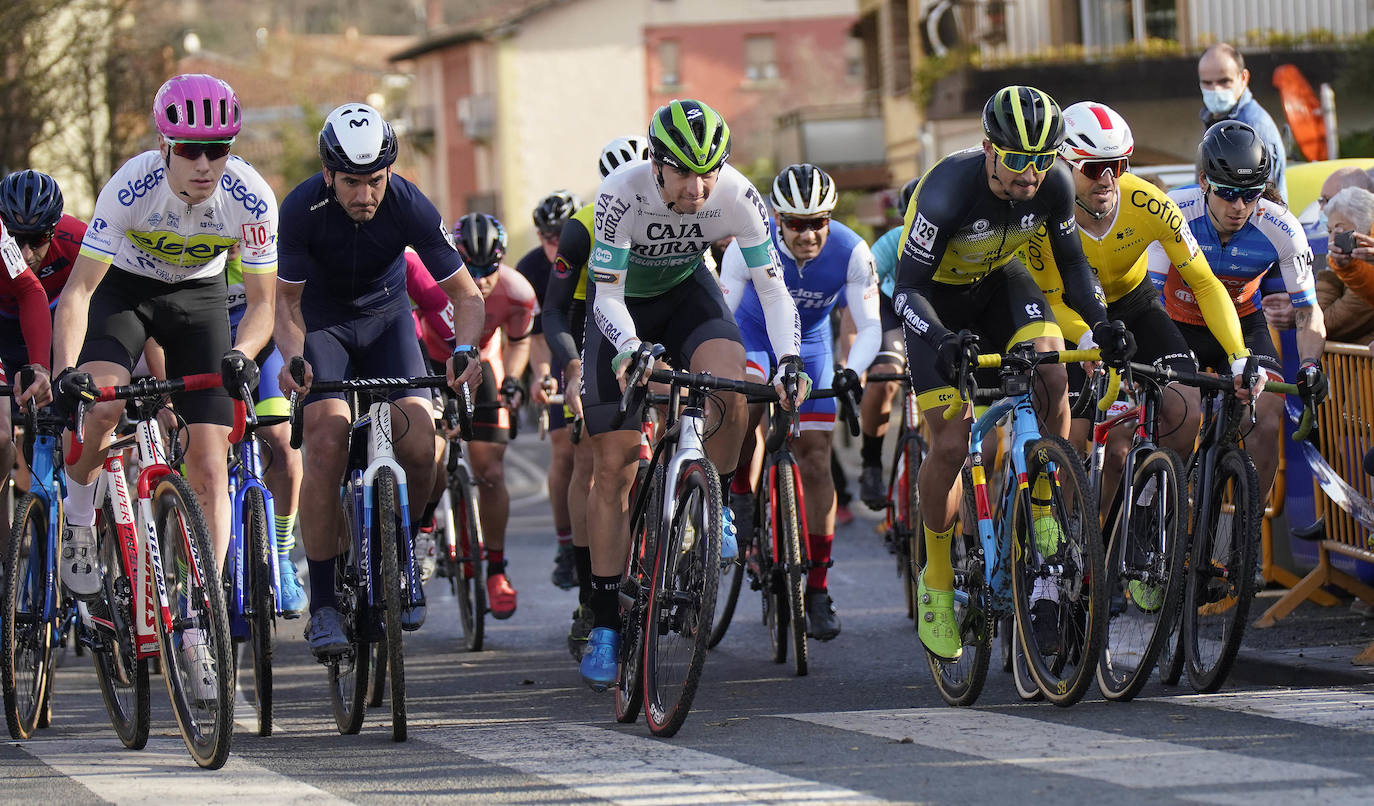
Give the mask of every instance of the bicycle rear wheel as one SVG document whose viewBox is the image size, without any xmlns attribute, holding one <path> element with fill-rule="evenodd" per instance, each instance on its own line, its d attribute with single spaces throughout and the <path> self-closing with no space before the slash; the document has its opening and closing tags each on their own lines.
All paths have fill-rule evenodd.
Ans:
<svg viewBox="0 0 1374 806">
<path fill-rule="evenodd" d="M 390 684 L 393 741 L 401 742 L 407 739 L 407 723 L 403 644 L 402 614 L 405 603 L 402 595 L 398 553 L 403 550 L 409 551 L 409 541 L 400 542 L 398 487 L 394 474 L 389 468 L 384 468 L 376 474 L 374 485 L 377 492 L 375 513 L 379 528 L 375 533 L 373 551 L 380 555 L 381 577 L 383 588 L 385 636 L 387 663 L 387 678 Z"/>
<path fill-rule="evenodd" d="M 656 736 L 672 736 L 679 730 L 690 710 L 706 657 L 706 645 L 717 593 L 722 513 L 720 482 L 715 468 L 705 458 L 687 462 L 679 479 L 668 533 L 659 542 L 645 628 L 644 669 L 645 716 L 650 729 Z"/>
<path fill-rule="evenodd" d="M 750 534 L 740 538 L 738 546 L 739 556 L 733 561 L 722 561 L 721 574 L 723 596 L 718 601 L 719 608 L 713 623 L 707 647 L 713 648 L 723 639 L 732 620 L 745 575 L 744 557 L 749 545 L 754 539 L 754 535 Z"/>
<path fill-rule="evenodd" d="M 889 517 L 894 536 L 898 573 L 902 580 L 908 618 L 916 625 L 917 611 L 917 580 L 921 565 L 915 560 L 922 555 L 916 544 L 924 542 L 920 513 L 917 480 L 922 458 L 922 444 L 916 433 L 912 432 L 903 435 L 898 448 L 893 480 L 890 490 Z"/>
<path fill-rule="evenodd" d="M 328 660 L 326 664 L 331 705 L 339 732 L 346 735 L 357 734 L 361 729 L 365 716 L 372 647 L 369 622 L 370 616 L 359 586 L 359 576 L 350 550 L 336 558 L 335 590 L 338 609 L 350 639 L 350 646 L 342 656 Z M 346 508 L 349 534 L 353 534 L 351 508 Z"/>
<path fill-rule="evenodd" d="M 150 691 L 147 659 L 138 659 L 130 608 L 133 594 L 131 579 L 124 566 L 111 510 L 107 503 L 98 514 L 97 526 L 102 585 L 97 601 L 88 604 L 88 612 L 100 612 L 108 615 L 103 624 L 99 621 L 90 633 L 91 654 L 101 695 L 113 727 L 122 744 L 130 749 L 141 749 L 146 745 L 150 727 Z"/>
<path fill-rule="evenodd" d="M 1189 684 L 1198 692 L 1214 692 L 1223 685 L 1238 652 L 1255 589 L 1256 553 L 1260 540 L 1260 508 L 1257 473 L 1251 458 L 1240 449 L 1228 448 L 1219 457 L 1209 484 L 1207 511 L 1195 516 L 1188 578 L 1183 606 L 1183 638 Z"/>
<path fill-rule="evenodd" d="M 199 505 L 188 482 L 177 474 L 168 474 L 159 480 L 153 493 L 153 513 L 161 554 L 170 618 L 157 618 L 164 674 L 169 696 L 188 751 L 199 766 L 218 770 L 228 758 L 232 737 L 234 698 L 234 661 L 226 611 L 213 550 Z"/>
<path fill-rule="evenodd" d="M 1066 707 L 1081 699 L 1094 677 L 1106 627 L 1107 591 L 1104 581 L 1104 557 L 1096 500 L 1087 484 L 1082 462 L 1063 438 L 1042 436 L 1026 446 L 1026 483 L 1016 492 L 1013 515 L 1012 582 L 1015 613 L 1030 674 L 1050 702 Z M 1032 499 L 1037 489 L 1049 489 L 1050 498 L 1033 507 Z"/>
<path fill-rule="evenodd" d="M 654 468 L 648 500 L 639 520 L 634 527 L 620 596 L 621 634 L 620 661 L 615 692 L 616 720 L 622 723 L 632 723 L 637 719 L 643 700 L 645 619 L 647 615 L 662 518 L 662 500 L 666 474 L 663 465 Z"/>
<path fill-rule="evenodd" d="M 272 671 L 273 637 L 275 626 L 275 602 L 272 591 L 273 581 L 272 553 L 275 549 L 268 527 L 265 501 L 262 491 L 255 487 L 247 490 L 243 502 L 243 535 L 248 559 L 246 585 L 250 612 L 246 613 L 249 632 L 249 647 L 252 657 L 252 681 L 253 702 L 258 718 L 258 735 L 264 737 L 272 735 L 273 683 Z"/>
<path fill-rule="evenodd" d="M 780 603 L 786 602 L 788 609 L 789 634 L 795 675 L 804 677 L 808 672 L 807 624 L 804 603 L 807 569 L 804 565 L 802 545 L 803 536 L 798 505 L 800 498 L 795 467 L 791 462 L 778 464 L 779 514 L 779 551 L 782 558 L 782 570 L 781 579 L 785 588 L 785 596 Z"/>
<path fill-rule="evenodd" d="M 1123 489 L 1131 499 L 1118 501 L 1107 553 L 1105 581 L 1109 600 L 1109 619 L 1097 673 L 1098 686 L 1107 700 L 1126 701 L 1135 697 L 1147 682 L 1174 623 L 1183 587 L 1183 553 L 1185 549 L 1179 527 L 1186 506 L 1180 498 L 1183 486 L 1181 462 L 1169 448 L 1159 448 L 1142 457 L 1135 467 L 1131 484 Z M 1130 516 L 1130 529 L 1123 528 L 1127 511 Z"/>
<path fill-rule="evenodd" d="M 785 555 L 781 553 L 783 539 L 780 533 L 783 528 L 779 509 L 780 503 L 776 495 L 778 464 L 766 459 L 756 505 L 760 515 L 760 527 L 757 535 L 760 573 L 758 583 L 762 599 L 762 617 L 768 631 L 771 659 L 776 663 L 785 663 L 788 653 L 788 635 L 790 612 L 787 599 L 785 573 Z"/>
<path fill-rule="evenodd" d="M 486 592 L 482 563 L 484 544 L 481 528 L 476 493 L 465 467 L 460 465 L 450 476 L 449 487 L 454 527 L 452 536 L 453 544 L 440 560 L 445 563 L 451 588 L 458 601 L 461 627 L 466 648 L 470 651 L 481 651 L 484 641 L 484 620 L 487 609 Z"/>
<path fill-rule="evenodd" d="M 28 739 L 38 727 L 50 677 L 53 647 L 53 622 L 44 616 L 45 601 L 50 595 L 47 585 L 48 569 L 57 567 L 47 550 L 48 527 L 46 507 L 42 499 L 28 492 L 17 500 L 7 555 L 4 559 L 3 610 L 0 615 L 0 684 L 3 688 L 6 721 L 12 739 Z M 57 591 L 50 592 L 55 601 Z"/>
</svg>

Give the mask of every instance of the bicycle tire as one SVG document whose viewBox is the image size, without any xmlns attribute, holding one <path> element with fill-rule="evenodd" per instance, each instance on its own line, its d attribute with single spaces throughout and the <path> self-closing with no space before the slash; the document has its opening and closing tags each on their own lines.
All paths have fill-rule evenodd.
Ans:
<svg viewBox="0 0 1374 806">
<path fill-rule="evenodd" d="M 1227 448 L 1217 460 L 1206 512 L 1195 517 L 1190 558 L 1190 573 L 1183 606 L 1185 668 L 1190 685 L 1199 693 L 1215 692 L 1224 684 L 1238 652 L 1255 589 L 1256 553 L 1260 539 L 1260 508 L 1257 472 L 1250 457 L 1238 448 Z"/>
<path fill-rule="evenodd" d="M 337 728 L 342 735 L 358 734 L 365 719 L 371 655 L 371 644 L 367 635 L 368 610 L 361 596 L 356 567 L 352 564 L 351 550 L 336 558 L 335 590 L 338 608 L 350 639 L 350 646 L 343 656 L 329 660 L 326 664 L 331 705 Z M 353 534 L 351 507 L 346 507 L 347 534 Z"/>
<path fill-rule="evenodd" d="M 899 566 L 899 574 L 903 580 L 908 617 L 912 620 L 914 628 L 917 624 L 917 587 L 920 565 L 914 560 L 922 554 L 912 551 L 918 542 L 923 544 L 924 540 L 920 510 L 919 491 L 917 482 L 922 461 L 922 444 L 915 431 L 903 435 L 899 448 L 903 473 L 898 477 L 897 492 L 906 511 L 905 516 L 893 518 L 898 537 L 897 555 Z"/>
<path fill-rule="evenodd" d="M 374 482 L 377 493 L 375 512 L 379 528 L 375 534 L 373 550 L 380 554 L 380 566 L 383 589 L 385 634 L 387 662 L 386 677 L 390 684 L 393 742 L 403 742 L 408 737 L 405 686 L 402 614 L 405 605 L 402 595 L 398 553 L 403 550 L 409 551 L 409 540 L 401 542 L 399 525 L 398 486 L 393 471 L 383 467 L 376 475 Z"/>
<path fill-rule="evenodd" d="M 56 569 L 55 558 L 47 557 L 47 509 L 42 499 L 30 492 L 18 499 L 4 563 L 3 594 L 3 609 L 0 613 L 0 683 L 2 687 L 6 721 L 11 737 L 18 740 L 30 738 L 39 726 L 51 673 L 54 627 L 51 620 L 40 620 L 41 611 L 49 594 L 46 583 L 49 568 Z"/>
<path fill-rule="evenodd" d="M 150 692 L 148 659 L 138 659 L 129 603 L 133 595 L 132 583 L 120 553 L 111 510 L 107 502 L 100 511 L 97 525 L 102 587 L 99 595 L 114 624 L 113 632 L 97 626 L 93 631 L 91 654 L 99 689 L 113 728 L 124 746 L 135 751 L 146 746 L 150 728 Z"/>
<path fill-rule="evenodd" d="M 1087 483 L 1082 461 L 1066 440 L 1055 436 L 1041 436 L 1025 445 L 1026 480 L 1014 495 L 1012 526 L 1012 583 L 1015 614 L 1029 672 L 1048 701 L 1065 708 L 1079 702 L 1095 677 L 1106 626 L 1107 590 L 1103 581 L 1105 560 L 1096 501 Z M 1053 493 L 1049 510 L 1060 535 L 1056 550 L 1042 562 L 1035 544 L 1030 497 L 1040 478 L 1048 478 Z M 1032 608 L 1037 599 L 1037 580 L 1043 580 L 1041 591 L 1052 593 L 1055 611 L 1055 635 L 1043 641 L 1035 634 Z"/>
<path fill-rule="evenodd" d="M 1019 637 L 1019 630 L 1016 626 L 1014 616 L 1008 619 L 1008 628 L 1011 639 L 1011 653 L 1008 659 L 1012 676 L 1014 687 L 1021 700 L 1025 702 L 1036 702 L 1044 699 L 1044 695 L 1035 679 L 1029 674 L 1025 653 L 1024 645 Z"/>
<path fill-rule="evenodd" d="M 232 741 L 234 698 L 234 660 L 225 604 L 214 553 L 200 507 L 187 480 L 173 472 L 159 479 L 153 491 L 153 515 L 162 554 L 163 574 L 173 624 L 157 617 L 164 678 L 175 715 L 189 753 L 200 767 L 218 770 L 227 761 Z M 189 629 L 200 629 L 206 650 L 206 657 L 188 664 L 181 652 Z M 211 685 L 204 682 L 204 671 L 193 667 L 208 660 L 214 679 Z M 197 692 L 213 697 L 194 697 Z"/>
<path fill-rule="evenodd" d="M 783 560 L 782 577 L 788 608 L 789 635 L 795 676 L 806 676 L 808 672 L 807 620 L 805 610 L 805 598 L 807 575 L 801 541 L 807 538 L 803 535 L 798 504 L 799 498 L 798 489 L 799 481 L 794 463 L 789 462 L 778 465 L 778 487 L 781 493 L 779 504 L 781 529 L 779 551 Z"/>
<path fill-rule="evenodd" d="M 770 655 L 773 662 L 780 664 L 786 662 L 788 653 L 788 626 L 790 611 L 787 605 L 785 582 L 785 556 L 781 552 L 779 504 L 775 497 L 777 464 L 768 458 L 765 462 L 756 505 L 760 514 L 759 551 L 759 587 L 762 599 L 762 616 L 768 632 Z"/>
<path fill-rule="evenodd" d="M 1130 486 L 1121 488 L 1130 498 L 1119 495 L 1106 555 L 1105 581 L 1109 600 L 1108 622 L 1097 672 L 1098 687 L 1109 701 L 1128 701 L 1134 698 L 1148 681 L 1175 619 L 1183 589 L 1183 554 L 1185 547 L 1180 525 L 1186 505 L 1181 497 L 1184 486 L 1181 461 L 1171 449 L 1162 447 L 1151 450 L 1136 464 Z M 1128 534 L 1121 528 L 1129 504 L 1132 527 Z M 1133 590 L 1161 599 L 1135 597 Z"/>
<path fill-rule="evenodd" d="M 627 724 L 635 722 L 643 704 L 643 647 L 649 595 L 652 587 L 653 567 L 657 559 L 657 549 L 662 520 L 662 503 L 666 473 L 663 466 L 654 467 L 648 501 L 633 531 L 622 583 L 621 610 L 621 656 L 615 688 L 615 714 L 618 722 Z"/>
<path fill-rule="evenodd" d="M 721 486 L 718 474 L 708 460 L 701 458 L 686 463 L 679 478 L 669 530 L 659 541 L 645 630 L 644 665 L 644 707 L 646 722 L 654 735 L 665 738 L 676 734 L 687 717 L 696 694 L 707 651 L 706 645 L 717 592 L 722 514 Z M 669 636 L 682 637 L 680 648 Z"/>
<path fill-rule="evenodd" d="M 960 528 L 950 545 L 951 562 L 955 576 L 955 590 L 964 592 L 965 602 L 955 601 L 955 617 L 960 631 L 962 650 L 958 660 L 946 661 L 925 653 L 933 680 L 942 698 L 949 705 L 958 707 L 971 706 L 977 701 L 984 687 L 992 650 L 992 618 L 990 614 L 990 599 L 982 562 L 980 541 Z"/>
<path fill-rule="evenodd" d="M 371 661 L 366 700 L 366 704 L 369 709 L 380 707 L 385 700 L 385 695 L 387 679 L 387 648 L 384 641 L 370 644 Z"/>
<path fill-rule="evenodd" d="M 718 608 L 712 627 L 707 648 L 714 648 L 724 637 L 729 627 L 738 603 L 738 599 L 746 573 L 744 559 L 750 546 L 755 539 L 756 526 L 751 525 L 748 533 L 742 534 L 738 542 L 738 554 L 734 561 L 722 561 L 721 568 L 724 596 L 718 596 Z"/>
<path fill-rule="evenodd" d="M 487 606 L 485 582 L 482 575 L 484 544 L 476 493 L 465 468 L 460 464 L 448 480 L 454 523 L 453 556 L 448 557 L 450 587 L 458 601 L 461 627 L 466 649 L 474 652 L 483 650 Z"/>
<path fill-rule="evenodd" d="M 249 645 L 252 656 L 254 706 L 257 713 L 257 735 L 263 738 L 272 735 L 273 699 L 273 684 L 272 663 L 276 605 L 272 590 L 273 580 L 272 553 L 275 549 L 267 521 L 265 499 L 262 491 L 254 486 L 246 491 L 243 504 L 243 532 L 249 561 L 247 565 L 248 577 L 246 587 L 252 612 L 248 613 Z"/>
</svg>

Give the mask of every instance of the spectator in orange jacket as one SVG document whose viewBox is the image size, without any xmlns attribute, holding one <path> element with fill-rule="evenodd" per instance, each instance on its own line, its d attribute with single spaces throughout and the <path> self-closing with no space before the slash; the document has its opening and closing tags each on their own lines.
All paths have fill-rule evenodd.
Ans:
<svg viewBox="0 0 1374 806">
<path fill-rule="evenodd" d="M 1366 312 L 1374 311 L 1374 240 L 1370 233 L 1374 230 L 1374 193 L 1359 187 L 1346 187 L 1330 198 L 1325 207 L 1330 239 L 1328 250 L 1328 264 L 1335 277 L 1344 287 L 1342 298 L 1353 296 L 1364 303 Z M 1366 326 L 1363 331 L 1339 340 L 1366 342 L 1374 335 L 1370 327 Z M 1353 246 L 1347 250 L 1342 247 L 1343 233 L 1353 233 Z"/>
</svg>

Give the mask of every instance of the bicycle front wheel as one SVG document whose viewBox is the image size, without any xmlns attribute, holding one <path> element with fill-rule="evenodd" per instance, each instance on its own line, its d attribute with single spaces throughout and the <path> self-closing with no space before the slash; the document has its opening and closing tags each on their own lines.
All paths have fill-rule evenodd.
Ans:
<svg viewBox="0 0 1374 806">
<path fill-rule="evenodd" d="M 102 587 L 96 600 L 86 605 L 96 625 L 89 632 L 98 686 L 113 728 L 124 746 L 130 749 L 141 749 L 146 745 L 150 728 L 150 693 L 148 660 L 138 658 L 129 603 L 134 593 L 130 576 L 123 564 L 111 508 L 106 504 L 99 514 L 97 526 Z M 95 618 L 97 612 L 103 614 L 104 618 Z"/>
<path fill-rule="evenodd" d="M 950 542 L 951 563 L 954 570 L 955 602 L 955 619 L 960 631 L 962 650 L 958 660 L 947 661 L 925 652 L 934 682 L 946 703 L 953 706 L 969 706 L 976 702 L 984 686 L 992 649 L 992 621 L 988 591 L 981 555 L 981 543 L 977 537 L 966 533 L 962 527 Z"/>
<path fill-rule="evenodd" d="M 645 630 L 644 675 L 646 721 L 654 735 L 665 737 L 675 735 L 685 720 L 693 701 L 704 664 L 717 591 L 722 517 L 721 487 L 717 471 L 708 461 L 701 459 L 687 463 L 679 480 L 669 530 L 659 541 Z"/>
<path fill-rule="evenodd" d="M 647 613 L 663 511 L 662 501 L 666 475 L 663 465 L 654 468 L 648 500 L 639 520 L 634 526 L 620 598 L 621 632 L 621 654 L 615 691 L 615 709 L 617 722 L 632 723 L 637 719 L 643 700 L 645 617 Z"/>
<path fill-rule="evenodd" d="M 260 489 L 254 487 L 247 490 L 244 499 L 242 532 L 248 559 L 246 586 L 249 610 L 246 614 L 249 631 L 249 648 L 251 655 L 253 704 L 258 716 L 258 736 L 270 736 L 272 732 L 273 688 L 272 668 L 273 636 L 275 625 L 275 602 L 272 591 L 273 582 L 272 553 L 275 549 L 269 530 L 264 496 Z"/>
<path fill-rule="evenodd" d="M 1208 486 L 1206 511 L 1196 513 L 1192 535 L 1192 546 L 1183 609 L 1183 633 L 1188 681 L 1197 692 L 1214 692 L 1223 685 L 1238 652 L 1255 589 L 1255 579 L 1258 569 L 1256 554 L 1260 540 L 1260 518 L 1259 485 L 1256 470 L 1249 455 L 1233 447 L 1220 455 Z"/>
<path fill-rule="evenodd" d="M 46 551 L 48 534 L 47 511 L 43 501 L 32 493 L 26 493 L 17 502 L 7 555 L 4 559 L 3 610 L 0 614 L 0 683 L 3 687 L 6 720 L 12 739 L 27 739 L 37 730 L 49 680 L 53 646 L 53 623 L 43 612 L 50 595 L 56 605 L 56 591 L 47 588 L 48 569 L 57 567 Z"/>
<path fill-rule="evenodd" d="M 450 586 L 458 601 L 461 628 L 466 648 L 470 651 L 481 651 L 484 641 L 484 622 L 487 605 L 482 563 L 484 548 L 476 492 L 465 467 L 461 466 L 450 477 L 449 488 L 454 524 L 453 544 L 440 560 L 445 564 Z"/>
<path fill-rule="evenodd" d="M 798 506 L 800 498 L 795 466 L 790 463 L 778 464 L 777 484 L 779 491 L 779 553 L 782 560 L 782 580 L 785 587 L 785 596 L 780 600 L 788 605 L 789 632 L 795 675 L 804 677 L 808 672 L 807 628 L 804 599 L 807 574 L 801 542 L 803 538 Z"/>
<path fill-rule="evenodd" d="M 1032 440 L 1025 449 L 1026 482 L 1016 491 L 1013 515 L 1012 578 L 1014 606 L 1028 669 L 1047 699 L 1059 706 L 1069 706 L 1081 699 L 1094 677 L 1106 627 L 1107 591 L 1104 581 L 1104 556 L 1096 501 L 1088 485 L 1081 460 L 1065 440 L 1054 436 Z"/>
<path fill-rule="evenodd" d="M 202 512 L 187 480 L 171 473 L 159 480 L 153 494 L 153 515 L 161 553 L 169 615 L 157 618 L 163 668 L 169 697 L 188 751 L 199 766 L 210 769 L 220 769 L 228 758 L 232 737 L 234 696 L 234 664 L 226 610 L 215 559 Z"/>
<path fill-rule="evenodd" d="M 387 677 L 390 682 L 391 708 L 393 720 L 392 738 L 396 743 L 407 739 L 407 723 L 404 666 L 402 618 L 404 604 L 402 595 L 398 553 L 403 550 L 409 551 L 409 541 L 400 542 L 398 488 L 394 474 L 390 469 L 384 468 L 377 475 L 374 483 L 377 493 L 375 512 L 378 524 L 373 550 L 380 555 L 381 578 L 385 611 L 384 616 L 387 665 Z"/>
<path fill-rule="evenodd" d="M 369 622 L 369 611 L 360 591 L 358 573 L 350 550 L 336 558 L 335 586 L 338 608 L 350 639 L 350 646 L 342 656 L 330 659 L 326 664 L 331 705 L 339 732 L 346 735 L 358 734 L 364 721 L 370 669 L 372 643 Z M 346 509 L 349 534 L 353 534 L 351 507 Z"/>
<path fill-rule="evenodd" d="M 1106 555 L 1106 585 L 1109 602 L 1109 621 L 1097 672 L 1098 686 L 1108 700 L 1125 701 L 1134 698 L 1145 685 L 1169 636 L 1183 589 L 1183 553 L 1185 549 L 1179 527 L 1186 506 L 1181 498 L 1183 468 L 1176 454 L 1168 448 L 1159 448 L 1140 458 L 1129 486 L 1123 488 L 1130 500 L 1120 500 Z"/>
</svg>

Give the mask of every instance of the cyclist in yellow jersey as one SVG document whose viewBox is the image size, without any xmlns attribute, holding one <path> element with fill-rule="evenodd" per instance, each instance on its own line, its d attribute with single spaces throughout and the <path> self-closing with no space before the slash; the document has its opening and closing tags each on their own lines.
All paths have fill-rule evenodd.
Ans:
<svg viewBox="0 0 1374 806">
<path fill-rule="evenodd" d="M 1104 292 L 1109 319 L 1122 320 L 1137 338 L 1136 360 L 1196 372 L 1196 364 L 1184 338 L 1164 309 L 1147 270 L 1146 249 L 1151 243 L 1159 242 L 1191 288 L 1209 328 L 1237 366 L 1250 354 L 1243 341 L 1239 320 L 1222 283 L 1213 275 L 1178 206 L 1160 188 L 1128 172 L 1134 137 L 1123 116 L 1101 103 L 1084 101 L 1063 110 L 1066 134 L 1058 155 L 1073 168 L 1076 199 L 1075 217 L 1083 250 Z M 1066 338 L 1084 347 L 1093 346 L 1089 326 L 1063 301 L 1062 280 L 1045 228 L 1040 228 L 1027 246 L 1027 265 L 1045 295 Z M 1159 431 L 1162 443 L 1185 457 L 1191 451 L 1198 429 L 1199 391 L 1193 387 L 1171 383 L 1171 394 L 1164 394 Z M 1129 433 L 1122 432 L 1108 453 L 1103 479 L 1104 501 L 1117 483 Z M 1071 439 L 1082 450 L 1090 432 L 1091 411 L 1084 405 L 1074 405 Z M 1078 366 L 1069 367 L 1070 398 L 1084 385 L 1084 373 Z"/>
</svg>

